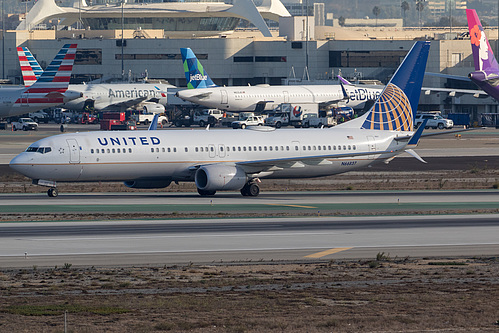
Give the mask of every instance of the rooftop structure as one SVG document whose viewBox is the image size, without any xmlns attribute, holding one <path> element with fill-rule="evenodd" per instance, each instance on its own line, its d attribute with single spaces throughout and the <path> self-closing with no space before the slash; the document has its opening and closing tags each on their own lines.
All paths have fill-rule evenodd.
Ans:
<svg viewBox="0 0 499 333">
<path fill-rule="evenodd" d="M 39 0 L 29 12 L 25 20 L 18 26 L 16 30 L 31 30 L 37 25 L 48 20 L 55 19 L 61 20 L 61 24 L 68 26 L 80 21 L 86 29 L 94 30 L 129 29 L 162 29 L 166 31 L 179 32 L 185 36 L 211 36 L 234 31 L 241 19 L 247 20 L 257 27 L 265 37 L 271 37 L 272 35 L 264 19 L 278 21 L 280 17 L 287 17 L 291 15 L 279 0 L 264 0 L 261 6 L 256 7 L 252 0 L 234 0 L 232 5 L 221 2 L 194 2 L 128 3 L 124 2 L 109 4 L 89 6 L 84 0 L 80 0 L 74 7 L 59 7 L 54 0 Z"/>
</svg>

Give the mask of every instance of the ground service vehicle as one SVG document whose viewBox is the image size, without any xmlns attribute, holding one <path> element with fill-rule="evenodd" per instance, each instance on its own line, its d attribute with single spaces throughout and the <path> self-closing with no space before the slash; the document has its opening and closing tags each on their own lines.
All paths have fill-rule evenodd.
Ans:
<svg viewBox="0 0 499 333">
<path fill-rule="evenodd" d="M 244 129 L 248 126 L 260 126 L 264 125 L 264 120 L 262 116 L 248 116 L 248 117 L 232 122 L 232 127 L 235 129 L 240 128 Z"/>
<path fill-rule="evenodd" d="M 33 119 L 36 123 L 42 122 L 44 123 L 48 123 L 50 117 L 49 116 L 47 113 L 41 110 L 38 110 L 38 111 L 30 113 L 29 114 L 29 118 Z"/>
<path fill-rule="evenodd" d="M 223 112 L 217 109 L 202 109 L 204 110 L 194 112 L 193 117 L 193 124 L 197 124 L 201 127 L 203 127 L 209 124 L 213 126 L 220 121 L 219 120 L 223 117 Z"/>
<path fill-rule="evenodd" d="M 12 128 L 14 131 L 21 130 L 25 131 L 30 130 L 38 130 L 38 124 L 35 122 L 30 118 L 20 118 L 16 121 L 12 122 Z"/>
<path fill-rule="evenodd" d="M 441 129 L 449 129 L 453 128 L 454 124 L 452 120 L 444 118 L 441 115 L 433 113 L 425 113 L 421 114 L 417 114 L 415 120 L 415 127 L 419 127 L 420 123 L 421 125 L 425 119 L 429 119 L 425 127 L 426 128 L 430 128 L 430 127 L 434 129 L 438 128 Z"/>
</svg>

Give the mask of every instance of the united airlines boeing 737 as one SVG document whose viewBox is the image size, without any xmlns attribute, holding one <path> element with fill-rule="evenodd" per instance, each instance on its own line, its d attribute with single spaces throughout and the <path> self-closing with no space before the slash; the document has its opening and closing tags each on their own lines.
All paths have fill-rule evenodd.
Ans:
<svg viewBox="0 0 499 333">
<path fill-rule="evenodd" d="M 77 48 L 77 44 L 65 44 L 44 72 L 38 79 L 34 79 L 34 83 L 29 87 L 4 88 L 0 89 L 0 118 L 13 116 L 27 113 L 58 105 L 81 96 L 80 92 L 68 90 L 68 87 Z"/>
<path fill-rule="evenodd" d="M 62 134 L 37 141 L 10 162 L 10 167 L 31 178 L 35 184 L 49 186 L 48 196 L 57 196 L 56 182 L 115 181 L 124 181 L 125 185 L 134 188 L 165 188 L 172 182 L 195 182 L 200 195 L 214 195 L 216 191 L 240 191 L 243 196 L 258 196 L 260 178 L 300 178 L 333 175 L 361 168 L 380 161 L 388 162 L 405 150 L 418 157 L 409 147 L 418 142 L 424 125 L 416 133 L 413 126 L 430 45 L 430 42 L 416 42 L 380 96 L 368 112 L 361 117 L 329 129 L 281 130 L 276 131 L 265 127 L 234 131 L 223 130 L 183 131 L 171 131 L 97 132 Z"/>
<path fill-rule="evenodd" d="M 216 108 L 228 111 L 251 111 L 260 112 L 266 110 L 271 110 L 283 103 L 315 103 L 328 106 L 342 101 L 353 108 L 362 108 L 367 101 L 373 101 L 377 99 L 384 87 L 361 87 L 353 86 L 343 87 L 339 85 L 303 85 L 273 86 L 267 85 L 220 87 L 215 85 L 193 52 L 190 48 L 181 48 L 181 52 L 186 79 L 188 83 L 188 89 L 177 92 L 176 96 L 184 100 L 211 108 Z"/>
</svg>

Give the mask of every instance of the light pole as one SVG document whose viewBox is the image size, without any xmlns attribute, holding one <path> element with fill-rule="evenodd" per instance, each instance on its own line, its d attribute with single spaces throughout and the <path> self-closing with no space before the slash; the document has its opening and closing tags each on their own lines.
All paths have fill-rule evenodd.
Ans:
<svg viewBox="0 0 499 333">
<path fill-rule="evenodd" d="M 122 81 L 124 81 L 124 74 L 125 76 L 124 67 L 124 4 L 125 0 L 122 0 L 121 3 L 121 21 L 122 25 L 121 34 L 121 65 L 122 77 Z"/>
</svg>

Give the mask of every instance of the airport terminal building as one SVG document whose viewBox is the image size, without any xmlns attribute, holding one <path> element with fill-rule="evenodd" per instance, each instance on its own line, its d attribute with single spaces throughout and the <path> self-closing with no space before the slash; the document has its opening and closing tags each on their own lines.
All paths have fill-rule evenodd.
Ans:
<svg viewBox="0 0 499 333">
<path fill-rule="evenodd" d="M 254 9 L 261 15 L 262 21 L 271 19 L 279 22 L 279 30 L 272 30 L 255 18 L 254 12 L 243 17 L 241 13 L 250 9 L 234 9 L 236 1 L 231 6 L 221 3 L 196 3 L 200 8 L 189 7 L 174 15 L 166 9 L 157 9 L 149 25 L 142 26 L 146 13 L 136 6 L 128 14 L 128 19 L 123 21 L 123 32 L 118 26 L 122 19 L 116 13 L 125 16 L 125 8 L 118 7 L 97 19 L 94 8 L 87 18 L 80 9 L 81 22 L 89 24 L 85 29 L 59 29 L 41 30 L 33 29 L 28 22 L 21 22 L 19 30 L 6 32 L 2 65 L 3 77 L 20 84 L 21 74 L 16 52 L 16 46 L 27 46 L 44 67 L 53 57 L 56 50 L 66 43 L 78 43 L 78 50 L 72 77 L 75 82 L 87 81 L 99 78 L 121 78 L 124 72 L 126 78 L 135 79 L 146 77 L 150 79 L 165 79 L 176 86 L 185 87 L 186 83 L 181 61 L 180 48 L 189 47 L 194 51 L 215 83 L 219 85 L 229 85 L 301 83 L 337 83 L 333 80 L 338 73 L 349 79 L 376 80 L 386 83 L 415 40 L 428 39 L 432 41 L 427 68 L 427 72 L 466 76 L 474 70 L 469 39 L 459 38 L 466 29 L 451 34 L 443 30 L 429 29 L 374 28 L 370 27 L 354 28 L 315 26 L 313 17 L 290 16 L 278 0 L 271 0 Z M 441 111 L 445 113 L 469 113 L 475 121 L 479 121 L 479 114 L 498 112 L 496 100 L 489 98 L 476 98 L 471 95 L 463 95 L 422 91 L 420 109 L 426 111 Z M 424 87 L 439 87 L 478 89 L 472 83 L 427 76 L 424 83 Z M 74 17 L 74 6 L 71 15 L 66 13 L 51 14 L 45 19 L 32 13 L 40 23 L 55 19 L 60 25 L 66 19 L 70 23 L 75 23 L 63 16 Z M 250 21 L 256 28 L 238 29 L 232 21 Z M 207 29 L 207 8 L 211 4 L 212 26 Z M 153 26 L 158 21 L 165 23 L 170 22 L 171 26 Z M 498 32 L 486 32 L 492 39 Z M 491 41 L 493 49 L 497 49 L 495 41 Z M 23 24 L 31 27 L 27 30 L 22 29 Z M 106 6 L 100 5 L 101 14 Z M 177 27 L 190 27 L 183 30 Z M 135 18 L 142 17 L 142 21 Z"/>
</svg>

